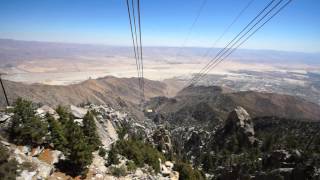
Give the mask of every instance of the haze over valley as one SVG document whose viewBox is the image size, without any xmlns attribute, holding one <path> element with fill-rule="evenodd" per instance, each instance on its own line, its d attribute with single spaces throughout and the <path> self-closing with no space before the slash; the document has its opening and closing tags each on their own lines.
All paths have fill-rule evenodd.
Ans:
<svg viewBox="0 0 320 180">
<path fill-rule="evenodd" d="M 137 77 L 135 62 L 133 58 L 133 50 L 131 47 L 79 44 L 22 41 L 3 39 L 0 40 L 0 71 L 6 73 L 3 77 L 7 80 L 26 83 L 38 83 L 52 85 L 65 85 L 79 83 L 90 78 L 94 79 L 106 76 L 125 77 Z M 264 92 L 272 92 L 293 95 L 302 97 L 312 102 L 320 104 L 320 84 L 319 80 L 320 72 L 320 54 L 314 53 L 305 53 L 263 50 L 239 50 L 226 61 L 210 72 L 207 78 L 203 80 L 200 84 L 224 86 L 228 87 L 237 91 L 245 91 L 250 90 Z M 208 57 L 203 55 L 209 50 L 206 48 L 183 48 L 185 49 L 170 47 L 146 47 L 144 61 L 144 74 L 146 79 L 164 81 L 162 80 L 170 79 L 180 83 L 180 89 L 192 76 L 190 74 L 199 72 L 205 64 L 219 49 L 212 49 Z"/>
</svg>

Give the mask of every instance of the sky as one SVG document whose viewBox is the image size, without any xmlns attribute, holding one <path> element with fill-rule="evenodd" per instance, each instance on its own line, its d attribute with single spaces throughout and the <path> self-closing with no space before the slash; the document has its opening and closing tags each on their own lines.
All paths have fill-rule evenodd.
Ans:
<svg viewBox="0 0 320 180">
<path fill-rule="evenodd" d="M 130 46 L 132 42 L 125 0 L 0 0 L 0 38 L 23 40 L 79 43 L 102 44 L 122 46 Z M 144 46 L 173 46 L 212 47 L 223 47 L 271 0 L 254 0 L 251 5 L 218 43 L 214 44 L 216 40 L 250 0 L 208 0 L 190 34 L 189 31 L 203 0 L 140 0 L 141 12 L 142 42 Z M 251 49 L 266 49 L 320 53 L 320 0 L 293 0 L 293 2 L 241 47 Z M 187 37 L 187 43 L 183 43 Z"/>
</svg>

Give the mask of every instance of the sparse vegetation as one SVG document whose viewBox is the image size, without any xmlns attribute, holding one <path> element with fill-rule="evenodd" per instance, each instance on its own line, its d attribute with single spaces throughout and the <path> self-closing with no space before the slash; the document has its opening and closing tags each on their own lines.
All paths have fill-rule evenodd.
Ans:
<svg viewBox="0 0 320 180">
<path fill-rule="evenodd" d="M 107 152 L 103 147 L 100 147 L 99 150 L 98 154 L 100 155 L 98 156 L 105 157 L 107 153 Z"/>
<path fill-rule="evenodd" d="M 182 180 L 205 180 L 205 176 L 198 170 L 193 168 L 192 167 L 190 164 L 182 162 L 177 162 L 174 166 L 174 170 L 179 172 L 179 179 Z"/>
<path fill-rule="evenodd" d="M 127 173 L 125 166 L 121 165 L 123 166 L 117 167 L 111 167 L 111 171 L 112 175 L 116 176 L 117 177 L 125 176 Z"/>
<path fill-rule="evenodd" d="M 126 163 L 127 169 L 128 171 L 133 172 L 134 172 L 137 168 L 134 162 L 130 160 Z"/>
<path fill-rule="evenodd" d="M 118 158 L 113 158 L 117 156 L 116 155 L 116 154 L 120 154 L 128 159 L 133 161 L 137 167 L 143 167 L 145 163 L 152 167 L 155 171 L 155 172 L 159 172 L 160 170 L 159 159 L 165 160 L 164 155 L 150 145 L 143 142 L 143 141 L 132 139 L 128 139 L 130 140 L 120 140 L 113 146 L 112 147 L 109 153 L 110 163 L 114 164 L 118 164 L 114 161 Z"/>
</svg>

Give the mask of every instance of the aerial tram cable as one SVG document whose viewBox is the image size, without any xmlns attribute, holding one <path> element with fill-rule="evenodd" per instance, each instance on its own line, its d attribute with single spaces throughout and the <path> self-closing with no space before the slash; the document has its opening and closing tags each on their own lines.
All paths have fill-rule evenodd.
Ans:
<svg viewBox="0 0 320 180">
<path fill-rule="evenodd" d="M 218 65 L 235 51 L 250 38 L 259 30 L 267 23 L 283 9 L 291 2 L 293 1 L 291 0 L 289 0 L 287 3 L 282 6 L 281 7 L 278 11 L 266 20 L 268 21 L 266 21 L 256 29 L 247 37 L 239 44 L 234 48 L 230 49 L 233 51 L 230 52 L 225 56 L 221 59 L 220 60 L 220 61 L 211 68 L 211 70 L 217 66 Z"/>
<path fill-rule="evenodd" d="M 144 98 L 144 92 L 143 87 L 144 87 L 142 79 L 143 74 L 142 73 L 142 63 L 141 59 L 142 55 L 142 48 L 139 44 L 140 41 L 140 45 L 141 43 L 141 33 L 140 29 L 141 25 L 140 26 L 140 21 L 139 19 L 139 25 L 138 29 L 139 33 L 139 38 L 138 37 L 137 32 L 136 17 L 134 7 L 135 9 L 134 0 L 131 0 L 131 11 L 130 9 L 130 5 L 129 0 L 126 0 L 127 9 L 128 13 L 130 28 L 132 41 L 133 45 L 134 55 L 136 61 L 136 65 L 138 76 L 139 92 L 141 100 L 142 102 Z M 140 19 L 140 2 L 138 0 L 138 18 Z M 132 14 L 131 16 L 131 12 L 132 10 Z"/>
<path fill-rule="evenodd" d="M 187 83 L 189 85 L 193 84 L 193 81 L 195 81 L 204 74 L 204 72 L 208 69 L 210 65 L 215 63 L 217 56 L 218 58 L 220 54 L 227 50 L 230 45 L 248 28 L 266 11 L 276 0 L 273 0 L 269 2 L 258 14 L 234 37 L 226 46 L 217 53 L 215 57 L 208 62 L 200 71 L 200 72 Z"/>
<path fill-rule="evenodd" d="M 255 0 L 250 0 L 246 5 L 237 15 L 232 21 L 226 28 L 222 33 L 214 42 L 211 47 L 211 48 L 208 49 L 201 58 L 202 59 L 207 58 L 205 57 L 209 57 L 208 56 L 212 50 L 216 45 L 225 35 L 230 29 L 240 18 L 243 14 L 251 5 Z"/>
<path fill-rule="evenodd" d="M 240 18 L 244 13 L 251 5 L 254 1 L 255 0 L 250 0 L 244 7 L 237 15 L 232 21 L 225 29 L 222 33 L 214 42 L 211 47 L 212 48 L 208 48 L 205 52 L 200 58 L 201 59 L 200 61 L 204 60 L 205 58 L 209 56 L 209 55 L 215 47 L 218 42 L 220 42 L 220 41 L 230 29 Z M 202 69 L 199 73 L 202 73 L 200 72 L 204 69 Z M 189 82 L 185 84 L 191 83 Z M 194 76 L 193 78 L 195 78 Z"/>
<path fill-rule="evenodd" d="M 138 67 L 140 75 L 140 92 L 141 104 L 142 104 L 144 100 L 143 89 L 142 74 L 143 74 L 142 70 L 142 66 L 141 51 L 142 50 L 141 45 L 141 41 L 138 40 L 141 40 L 141 32 L 139 27 L 137 24 L 136 20 L 136 16 L 135 5 L 134 0 L 131 0 L 131 5 L 133 17 L 134 32 L 135 36 L 136 47 L 137 53 L 138 63 Z M 137 7 L 138 5 L 138 10 L 140 4 L 138 1 Z M 137 33 L 137 25 L 138 27 L 138 29 L 139 33 Z M 139 11 L 138 14 L 138 19 L 140 15 L 139 16 Z"/>
<path fill-rule="evenodd" d="M 280 9 L 269 18 L 253 32 L 239 44 L 237 45 L 236 44 L 252 30 L 255 26 L 261 22 L 261 20 L 265 18 L 269 13 L 270 12 L 276 8 L 283 0 L 282 0 L 276 4 L 265 16 L 261 19 L 243 35 L 229 48 L 228 48 L 226 52 L 225 52 L 216 60 L 215 64 L 211 64 L 209 68 L 211 69 L 207 69 L 207 71 L 201 76 L 199 78 L 196 82 L 197 82 L 201 81 L 199 80 L 206 76 L 208 72 L 214 68 L 223 61 L 227 57 L 232 53 L 240 46 L 245 42 L 254 34 L 268 22 L 276 15 L 293 0 L 286 1 L 288 2 L 284 4 L 284 5 L 280 7 Z M 228 54 L 224 57 L 222 57 L 226 54 Z M 235 44 L 236 46 L 234 49 Z"/>
<path fill-rule="evenodd" d="M 143 58 L 143 52 L 142 43 L 141 28 L 141 21 L 140 4 L 140 0 L 138 0 L 138 17 L 139 33 L 140 49 L 140 53 L 141 69 L 141 73 L 142 89 L 142 99 L 143 103 L 145 101 L 144 88 L 144 73 Z"/>
<path fill-rule="evenodd" d="M 227 57 L 232 53 L 240 46 L 245 42 L 254 34 L 268 22 L 276 15 L 288 5 L 292 0 L 290 0 L 278 9 L 276 13 L 275 13 L 269 18 L 253 32 L 244 40 L 237 45 L 236 44 L 244 37 L 257 25 L 268 15 L 275 9 L 277 8 L 277 6 L 284 0 L 280 0 L 277 4 L 273 6 L 271 10 L 270 10 L 256 23 L 243 35 L 234 43 L 233 43 L 231 47 L 228 48 L 228 47 L 236 38 L 233 39 L 223 50 L 227 49 L 226 51 L 222 53 L 222 51 L 218 53 L 216 57 L 215 58 L 211 60 L 210 64 L 207 67 L 209 68 L 206 68 L 205 72 L 199 75 L 195 78 L 193 78 L 190 85 L 192 85 L 200 81 L 203 77 L 207 75 L 207 73 L 219 64 Z M 237 36 L 242 33 L 244 31 L 241 31 Z M 222 57 L 226 54 L 228 54 L 224 57 Z M 236 48 L 232 48 L 235 46 L 236 46 Z M 229 54 L 228 52 L 231 50 L 231 51 Z M 270 2 L 273 3 L 273 1 Z M 251 23 L 252 22 L 248 23 L 251 24 Z M 219 54 L 223 53 L 222 54 L 222 55 Z"/>
</svg>

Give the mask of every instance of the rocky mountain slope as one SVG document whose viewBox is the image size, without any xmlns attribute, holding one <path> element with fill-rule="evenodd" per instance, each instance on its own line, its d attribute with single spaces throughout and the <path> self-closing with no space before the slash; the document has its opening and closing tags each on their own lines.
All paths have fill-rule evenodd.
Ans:
<svg viewBox="0 0 320 180">
<path fill-rule="evenodd" d="M 320 106 L 300 98 L 287 95 L 249 91 L 235 92 L 230 89 L 213 86 L 207 87 L 203 86 L 189 87 L 179 92 L 180 85 L 170 81 L 159 82 L 145 79 L 145 95 L 147 99 L 151 98 L 146 105 L 146 109 L 151 109 L 157 113 L 157 118 L 174 118 L 176 123 L 184 122 L 189 123 L 195 122 L 196 125 L 199 120 L 203 122 L 216 121 L 226 118 L 227 114 L 237 106 L 243 106 L 253 117 L 260 116 L 274 116 L 295 119 L 319 120 L 320 114 Z M 136 104 L 139 104 L 139 92 L 136 78 L 117 78 L 109 76 L 98 79 L 93 79 L 77 84 L 62 86 L 35 84 L 30 85 L 26 84 L 8 81 L 3 81 L 8 92 L 10 102 L 13 102 L 17 97 L 21 97 L 37 103 L 46 104 L 51 106 L 75 104 L 76 105 L 89 103 L 100 104 L 108 104 L 114 106 L 121 106 L 137 116 L 143 117 Z M 5 105 L 4 97 L 0 95 L 0 105 Z M 176 95 L 174 98 L 166 98 Z"/>
<path fill-rule="evenodd" d="M 159 97 L 153 98 L 148 102 L 147 107 L 156 113 L 151 114 L 156 121 L 168 120 L 171 123 L 178 125 L 183 124 L 190 124 L 197 126 L 197 125 L 207 127 L 211 124 L 225 119 L 231 110 L 238 106 L 242 106 L 250 113 L 252 117 L 273 116 L 282 117 L 292 119 L 302 119 L 314 121 L 320 120 L 320 106 L 297 97 L 272 93 L 266 93 L 249 91 L 237 92 L 233 92 L 229 89 L 213 86 L 205 87 L 207 86 L 198 86 L 196 87 L 189 87 L 181 91 L 173 98 Z"/>
<path fill-rule="evenodd" d="M 88 112 L 95 114 L 93 119 L 100 142 L 99 150 L 90 151 L 92 162 L 88 162 L 85 173 L 87 179 L 114 179 L 119 176 L 125 179 L 185 179 L 190 176 L 196 179 L 274 179 L 278 178 L 287 179 L 316 179 L 320 178 L 319 157 L 319 137 L 317 136 L 320 125 L 316 118 L 319 108 L 318 106 L 295 97 L 282 95 L 251 92 L 234 92 L 227 88 L 199 86 L 201 87 L 190 87 L 179 92 L 174 98 L 160 97 L 151 98 L 146 104 L 145 116 L 142 121 L 130 115 L 125 105 L 134 106 L 134 96 L 127 92 L 120 91 L 110 92 L 124 97 L 122 101 L 115 100 L 115 104 L 105 105 L 97 105 L 93 104 L 80 106 L 69 105 L 70 116 L 46 106 L 36 105 L 36 117 L 30 116 L 42 122 L 50 121 L 46 117 L 47 112 L 52 115 L 64 130 L 61 132 L 69 132 L 69 128 L 80 128 L 85 131 L 84 124 Z M 43 139 L 31 147 L 27 144 L 21 145 L 7 137 L 5 129 L 12 128 L 11 120 L 19 118 L 14 113 L 28 112 L 16 107 L 14 112 L 8 110 L 0 113 L 1 143 L 9 152 L 10 156 L 7 160 L 16 159 L 19 177 L 58 179 L 71 179 L 71 175 L 58 164 L 64 162 L 65 158 L 71 159 L 68 149 L 73 147 L 67 143 L 65 151 L 59 151 L 57 141 L 51 141 L 51 135 L 54 131 L 49 129 L 47 140 L 43 143 Z M 74 142 L 74 138 L 62 133 L 69 141 L 77 146 L 78 141 Z M 25 163 L 34 165 L 25 169 Z M 118 90 L 115 85 L 110 90 Z M 120 106 L 115 110 L 114 105 Z M 69 121 L 73 126 L 67 125 Z M 82 152 L 81 148 L 75 150 Z"/>
<path fill-rule="evenodd" d="M 138 78 L 118 78 L 107 76 L 107 77 L 96 79 L 91 79 L 78 84 L 62 86 L 35 84 L 30 85 L 26 84 L 8 81 L 4 81 L 4 83 L 8 93 L 9 99 L 12 102 L 18 97 L 26 98 L 32 101 L 54 106 L 61 104 L 78 104 L 91 102 L 97 104 L 116 104 L 119 97 L 128 102 L 139 104 Z M 172 89 L 163 82 L 147 80 L 146 78 L 145 83 L 145 94 L 146 98 L 158 96 L 169 96 L 178 90 L 176 89 Z M 0 97 L 0 103 L 4 105 L 4 99 L 2 95 Z"/>
</svg>

